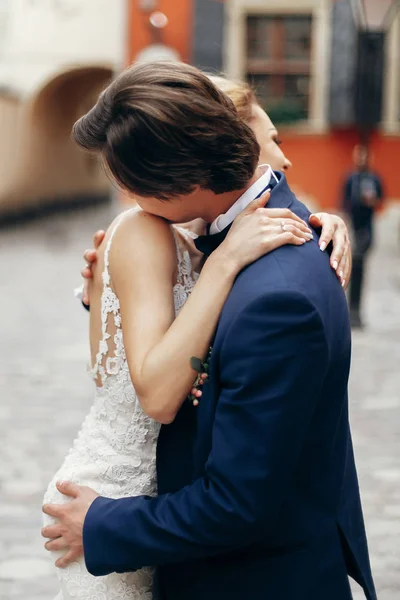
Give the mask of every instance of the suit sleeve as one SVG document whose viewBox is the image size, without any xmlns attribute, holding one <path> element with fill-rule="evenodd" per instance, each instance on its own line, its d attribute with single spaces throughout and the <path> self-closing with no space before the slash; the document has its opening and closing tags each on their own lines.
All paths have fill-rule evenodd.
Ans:
<svg viewBox="0 0 400 600">
<path fill-rule="evenodd" d="M 95 575 L 136 570 L 144 566 L 157 565 L 216 555 L 247 545 L 264 537 L 274 522 L 297 464 L 327 369 L 328 353 L 321 319 L 316 310 L 302 294 L 288 292 L 276 293 L 255 300 L 237 316 L 226 335 L 220 354 L 221 393 L 218 400 L 212 434 L 212 445 L 203 476 L 176 493 L 163 495 L 156 498 L 140 497 L 115 500 L 100 497 L 91 506 L 84 525 L 85 560 L 88 570 Z"/>
</svg>

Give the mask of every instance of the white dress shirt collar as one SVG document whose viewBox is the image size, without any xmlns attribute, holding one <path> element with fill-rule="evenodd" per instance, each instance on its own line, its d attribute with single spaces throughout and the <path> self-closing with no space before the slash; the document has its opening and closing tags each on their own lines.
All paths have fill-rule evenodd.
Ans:
<svg viewBox="0 0 400 600">
<path fill-rule="evenodd" d="M 240 197 L 230 208 L 227 212 L 217 217 L 210 226 L 209 234 L 213 235 L 223 230 L 232 223 L 237 216 L 255 199 L 262 194 L 266 190 L 271 179 L 273 177 L 277 179 L 270 165 L 265 164 L 258 166 L 262 173 L 261 177 L 249 188 Z"/>
</svg>

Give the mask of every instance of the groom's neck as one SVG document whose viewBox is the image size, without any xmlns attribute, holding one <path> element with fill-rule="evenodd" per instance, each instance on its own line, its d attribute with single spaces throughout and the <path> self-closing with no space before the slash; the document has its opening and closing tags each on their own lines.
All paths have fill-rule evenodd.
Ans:
<svg viewBox="0 0 400 600">
<path fill-rule="evenodd" d="M 245 192 L 248 189 L 258 180 L 262 173 L 260 171 L 258 166 L 253 176 L 242 189 L 224 193 L 222 194 L 215 194 L 203 189 L 204 198 L 203 202 L 199 197 L 199 204 L 202 203 L 203 207 L 203 212 L 202 217 L 206 222 L 211 223 L 220 215 L 228 211 L 235 203 Z"/>
</svg>

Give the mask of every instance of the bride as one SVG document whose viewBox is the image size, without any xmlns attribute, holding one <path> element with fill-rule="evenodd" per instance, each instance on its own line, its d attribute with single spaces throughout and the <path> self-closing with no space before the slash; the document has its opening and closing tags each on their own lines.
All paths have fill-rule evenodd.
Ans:
<svg viewBox="0 0 400 600">
<path fill-rule="evenodd" d="M 284 244 L 302 245 L 313 237 L 307 225 L 292 212 L 262 209 L 270 197 L 268 192 L 248 206 L 237 218 L 225 240 L 206 262 L 199 275 L 195 270 L 190 257 L 199 261 L 193 246 L 194 233 L 136 209 L 129 210 L 118 217 L 110 227 L 98 251 L 89 292 L 91 304 L 90 319 L 91 373 L 95 383 L 94 402 L 71 449 L 51 482 L 45 495 L 45 503 L 63 503 L 69 500 L 57 490 L 56 483 L 63 479 L 94 488 L 103 496 L 115 498 L 156 494 L 155 452 L 160 425 L 172 422 L 184 402 L 201 402 L 201 381 L 193 388 L 196 375 L 190 364 L 190 357 L 206 357 L 221 310 L 237 275 L 245 266 Z M 88 573 L 82 558 L 63 568 L 70 558 L 58 538 L 46 543 L 46 548 L 54 553 L 60 585 L 58 600 L 84 599 L 109 600 L 150 600 L 152 572 L 146 568 L 136 573 L 114 574 L 95 578 Z M 99 120 L 96 134 L 105 138 L 111 122 L 103 123 Z M 45 526 L 50 529 L 55 519 L 45 516 Z M 338 222 L 325 218 L 328 229 Z"/>
</svg>

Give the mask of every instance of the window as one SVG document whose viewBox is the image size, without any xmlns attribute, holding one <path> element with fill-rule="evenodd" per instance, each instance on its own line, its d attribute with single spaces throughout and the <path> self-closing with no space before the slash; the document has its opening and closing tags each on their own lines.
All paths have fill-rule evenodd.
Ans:
<svg viewBox="0 0 400 600">
<path fill-rule="evenodd" d="M 275 123 L 292 122 L 308 119 L 309 113 L 312 19 L 311 15 L 248 15 L 247 20 L 247 61 L 246 68 L 248 81 L 254 86 L 261 104 L 267 111 Z"/>
</svg>

